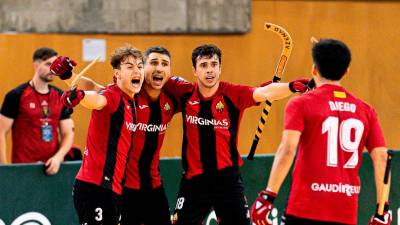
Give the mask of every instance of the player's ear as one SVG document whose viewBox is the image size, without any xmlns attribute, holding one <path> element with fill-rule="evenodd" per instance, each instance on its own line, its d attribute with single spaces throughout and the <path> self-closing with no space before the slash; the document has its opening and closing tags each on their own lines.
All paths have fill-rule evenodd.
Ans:
<svg viewBox="0 0 400 225">
<path fill-rule="evenodd" d="M 349 72 L 349 70 L 351 69 L 347 68 L 343 76 L 346 76 Z"/>
<path fill-rule="evenodd" d="M 33 65 L 33 69 L 36 71 L 38 69 L 39 65 L 39 61 L 37 60 L 35 60 L 32 65 Z"/>
<path fill-rule="evenodd" d="M 196 68 L 192 66 L 192 72 L 195 77 L 197 77 L 196 72 Z"/>
<path fill-rule="evenodd" d="M 313 64 L 312 67 L 312 74 L 313 76 L 317 76 L 318 72 L 318 70 L 315 64 Z"/>
<path fill-rule="evenodd" d="M 114 77 L 118 79 L 120 79 L 120 71 L 118 69 L 114 69 Z"/>
</svg>

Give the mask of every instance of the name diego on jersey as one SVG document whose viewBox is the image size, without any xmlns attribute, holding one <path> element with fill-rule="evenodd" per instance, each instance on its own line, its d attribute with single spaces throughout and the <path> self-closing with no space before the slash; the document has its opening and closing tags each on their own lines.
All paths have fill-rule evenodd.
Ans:
<svg viewBox="0 0 400 225">
<path fill-rule="evenodd" d="M 229 126 L 229 124 L 228 119 L 219 120 L 213 119 L 206 119 L 201 117 L 189 115 L 186 115 L 186 122 L 190 124 L 208 126 L 213 126 L 216 128 L 226 128 L 226 130 Z"/>
<path fill-rule="evenodd" d="M 356 105 L 352 103 L 339 101 L 329 101 L 329 106 L 332 112 L 333 111 L 343 111 L 355 113 L 356 111 Z"/>
<path fill-rule="evenodd" d="M 151 124 L 138 123 L 136 124 L 129 122 L 125 122 L 126 126 L 127 129 L 134 132 L 137 130 L 143 131 L 146 132 L 165 132 L 168 126 L 168 124 L 161 124 L 157 125 Z"/>
</svg>

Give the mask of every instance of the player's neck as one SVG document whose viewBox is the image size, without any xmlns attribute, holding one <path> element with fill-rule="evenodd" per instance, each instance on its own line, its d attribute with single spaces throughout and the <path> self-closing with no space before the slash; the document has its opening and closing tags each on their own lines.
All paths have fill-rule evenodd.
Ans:
<svg viewBox="0 0 400 225">
<path fill-rule="evenodd" d="M 199 90 L 200 93 L 203 97 L 208 98 L 214 95 L 217 91 L 219 87 L 219 82 L 218 82 L 212 87 L 207 87 L 203 85 L 199 84 L 198 86 Z"/>
<path fill-rule="evenodd" d="M 161 93 L 161 89 L 155 89 L 150 87 L 146 85 L 144 85 L 144 88 L 151 101 L 154 101 L 158 99 Z"/>
<path fill-rule="evenodd" d="M 330 80 L 320 77 L 318 77 L 320 78 L 316 80 L 316 86 L 319 87 L 326 84 L 332 85 L 341 86 L 340 81 L 340 80 L 338 81 Z"/>
<path fill-rule="evenodd" d="M 30 84 L 35 90 L 36 91 L 42 94 L 45 94 L 49 92 L 49 87 L 48 82 L 43 81 L 38 75 L 35 75 L 30 82 Z"/>
</svg>

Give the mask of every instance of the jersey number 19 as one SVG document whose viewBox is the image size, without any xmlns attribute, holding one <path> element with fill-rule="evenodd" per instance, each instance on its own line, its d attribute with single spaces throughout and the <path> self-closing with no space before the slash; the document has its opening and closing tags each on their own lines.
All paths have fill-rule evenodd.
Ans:
<svg viewBox="0 0 400 225">
<path fill-rule="evenodd" d="M 340 143 L 341 149 L 347 152 L 353 153 L 352 155 L 343 167 L 346 168 L 355 168 L 358 163 L 358 150 L 361 139 L 363 134 L 364 128 L 364 124 L 360 120 L 352 118 L 344 120 L 339 124 L 339 118 L 337 117 L 330 116 L 323 122 L 322 127 L 322 134 L 327 133 L 327 166 L 334 167 L 338 166 L 338 143 Z M 352 139 L 352 129 L 354 131 L 354 135 Z"/>
</svg>

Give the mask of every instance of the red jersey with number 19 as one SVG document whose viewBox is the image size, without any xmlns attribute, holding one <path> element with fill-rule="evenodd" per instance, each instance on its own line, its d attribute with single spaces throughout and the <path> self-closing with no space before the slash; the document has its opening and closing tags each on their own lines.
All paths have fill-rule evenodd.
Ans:
<svg viewBox="0 0 400 225">
<path fill-rule="evenodd" d="M 111 190 L 118 194 L 122 193 L 122 180 L 125 173 L 126 163 L 128 153 L 131 147 L 135 113 L 135 106 L 132 98 L 125 94 L 116 84 L 108 86 L 105 90 L 99 93 L 106 97 L 107 101 L 107 105 L 101 110 L 93 110 L 91 116 L 83 162 L 76 179 L 98 185 Z"/>
<path fill-rule="evenodd" d="M 340 86 L 326 84 L 312 91 L 292 99 L 287 105 L 285 112 L 285 130 L 295 130 L 301 132 L 297 156 L 293 171 L 293 180 L 286 210 L 286 214 L 306 219 L 349 224 L 357 224 L 358 195 L 360 191 L 360 180 L 358 174 L 362 159 L 362 152 L 365 146 L 369 151 L 377 147 L 386 147 L 376 113 L 372 107 L 357 98 Z"/>
</svg>

